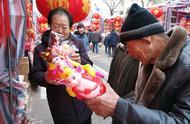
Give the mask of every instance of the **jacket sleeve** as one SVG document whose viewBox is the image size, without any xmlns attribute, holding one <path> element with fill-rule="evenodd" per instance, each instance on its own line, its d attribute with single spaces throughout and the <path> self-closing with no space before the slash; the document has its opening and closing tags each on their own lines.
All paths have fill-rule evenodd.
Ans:
<svg viewBox="0 0 190 124">
<path fill-rule="evenodd" d="M 57 86 L 49 84 L 48 84 L 45 79 L 44 76 L 44 75 L 47 70 L 47 63 L 39 56 L 41 55 L 39 55 L 42 50 L 42 48 L 41 48 L 38 46 L 37 46 L 34 51 L 34 59 L 32 71 L 32 77 L 33 79 L 38 85 L 49 88 L 53 88 Z"/>
<path fill-rule="evenodd" d="M 131 101 L 120 98 L 117 103 L 115 111 L 113 118 L 115 117 L 125 124 L 189 124 L 190 122 L 190 84 L 189 86 L 182 90 L 183 91 L 179 94 L 177 96 L 175 103 L 172 107 L 170 111 L 166 113 L 166 112 L 159 110 L 157 110 L 149 109 L 141 105 L 133 104 Z"/>
<path fill-rule="evenodd" d="M 87 64 L 93 65 L 92 61 L 90 59 L 84 46 L 83 41 L 82 43 L 79 39 L 78 44 L 79 42 L 79 52 L 81 59 L 81 63 L 82 65 Z"/>
</svg>

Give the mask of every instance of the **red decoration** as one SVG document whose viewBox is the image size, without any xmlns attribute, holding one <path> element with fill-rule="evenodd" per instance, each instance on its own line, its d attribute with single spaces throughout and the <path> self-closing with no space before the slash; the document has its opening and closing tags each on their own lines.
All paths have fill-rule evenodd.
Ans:
<svg viewBox="0 0 190 124">
<path fill-rule="evenodd" d="M 43 16 L 41 16 L 37 18 L 38 22 L 41 23 L 47 23 L 47 19 Z"/>
<path fill-rule="evenodd" d="M 93 22 L 96 26 L 97 25 L 100 24 L 100 20 L 99 19 L 95 19 L 94 17 Z"/>
<path fill-rule="evenodd" d="M 101 17 L 99 13 L 94 13 L 92 20 L 92 29 L 99 29 L 100 27 L 100 17 Z"/>
<path fill-rule="evenodd" d="M 48 27 L 47 23 L 42 23 L 41 25 L 40 23 L 39 32 L 42 33 L 46 31 Z"/>
<path fill-rule="evenodd" d="M 150 13 L 154 15 L 155 17 L 160 18 L 163 14 L 163 10 L 160 8 L 152 8 L 151 10 L 150 8 Z"/>
<path fill-rule="evenodd" d="M 117 22 L 121 22 L 122 20 L 123 19 L 119 16 L 116 16 L 114 20 Z"/>
<path fill-rule="evenodd" d="M 30 28 L 28 29 L 27 29 L 26 33 L 28 37 L 29 38 L 34 39 L 35 36 L 34 29 Z"/>
<path fill-rule="evenodd" d="M 58 7 L 62 7 L 68 10 L 71 15 L 72 15 L 74 23 L 79 22 L 85 19 L 88 14 L 89 14 L 91 6 L 90 0 L 36 0 L 37 7 L 40 13 L 45 17 L 49 16 L 48 15 L 48 12 L 53 9 Z"/>
<path fill-rule="evenodd" d="M 100 15 L 97 13 L 96 12 L 93 16 L 93 18 L 98 19 L 100 19 Z"/>
</svg>

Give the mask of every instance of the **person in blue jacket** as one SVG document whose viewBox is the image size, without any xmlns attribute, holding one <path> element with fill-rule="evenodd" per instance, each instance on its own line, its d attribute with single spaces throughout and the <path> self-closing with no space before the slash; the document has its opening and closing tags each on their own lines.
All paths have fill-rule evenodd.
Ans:
<svg viewBox="0 0 190 124">
<path fill-rule="evenodd" d="M 102 95 L 92 99 L 85 101 L 89 108 L 93 111 L 98 115 L 105 117 L 111 116 L 111 117 L 120 121 L 113 124 L 190 124 L 190 60 L 190 39 L 187 38 L 187 32 L 184 28 L 180 27 L 174 27 L 166 33 L 161 25 L 155 17 L 146 9 L 141 7 L 136 4 L 133 4 L 129 11 L 128 15 L 125 20 L 121 30 L 120 39 L 121 43 L 123 43 L 129 55 L 139 60 L 140 62 L 138 75 L 136 83 L 134 95 L 132 97 L 125 99 L 121 98 L 106 82 L 106 92 Z"/>
<path fill-rule="evenodd" d="M 74 32 L 74 34 L 78 39 L 82 40 L 83 43 L 86 49 L 86 51 L 89 51 L 90 47 L 89 44 L 89 40 L 87 34 L 85 32 L 85 26 L 81 23 L 80 22 L 77 26 L 77 31 Z"/>
<path fill-rule="evenodd" d="M 108 53 L 110 57 L 113 57 L 114 56 L 118 41 L 118 35 L 114 28 L 114 26 L 112 23 L 111 30 L 109 35 L 108 44 Z"/>
</svg>

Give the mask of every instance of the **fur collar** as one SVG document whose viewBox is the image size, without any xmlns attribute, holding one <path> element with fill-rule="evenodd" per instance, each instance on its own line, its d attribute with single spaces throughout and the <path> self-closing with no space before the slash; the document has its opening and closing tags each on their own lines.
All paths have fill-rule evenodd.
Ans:
<svg viewBox="0 0 190 124">
<path fill-rule="evenodd" d="M 187 33 L 184 28 L 178 27 L 174 27 L 174 28 L 168 31 L 167 33 L 170 37 L 168 43 L 162 52 L 154 65 L 151 73 L 150 73 L 146 71 L 142 72 L 144 73 L 143 76 L 147 77 L 149 77 L 145 80 L 138 79 L 136 86 L 136 93 L 135 102 L 139 104 L 141 104 L 148 107 L 149 106 L 150 106 L 154 99 L 157 95 L 158 94 L 161 87 L 163 85 L 166 78 L 165 71 L 171 67 L 177 60 L 182 48 L 183 48 L 184 44 L 184 40 L 185 41 L 187 37 Z M 150 70 L 150 66 L 144 66 L 144 70 Z"/>
</svg>

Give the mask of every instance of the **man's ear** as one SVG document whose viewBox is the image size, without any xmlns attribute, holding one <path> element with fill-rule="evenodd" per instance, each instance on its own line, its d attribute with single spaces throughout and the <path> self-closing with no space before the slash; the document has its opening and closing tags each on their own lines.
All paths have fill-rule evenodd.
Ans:
<svg viewBox="0 0 190 124">
<path fill-rule="evenodd" d="M 151 43 L 151 36 L 145 36 L 147 37 L 144 37 L 141 39 L 149 44 Z"/>
</svg>

